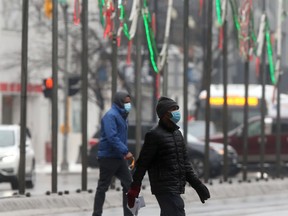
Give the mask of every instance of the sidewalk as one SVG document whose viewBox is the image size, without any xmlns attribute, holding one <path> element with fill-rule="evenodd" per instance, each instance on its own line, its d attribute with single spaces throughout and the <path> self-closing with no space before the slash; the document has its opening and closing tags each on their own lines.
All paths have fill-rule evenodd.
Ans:
<svg viewBox="0 0 288 216">
<path fill-rule="evenodd" d="M 62 171 L 60 165 L 57 166 L 57 170 L 58 174 L 80 174 L 82 171 L 82 164 L 78 163 L 70 163 L 67 171 Z M 48 163 L 44 163 L 46 164 L 40 164 L 36 165 L 36 173 L 45 173 L 49 174 L 52 173 L 52 164 Z M 95 171 L 97 169 L 93 169 L 89 167 L 87 167 L 87 172 Z"/>
<path fill-rule="evenodd" d="M 18 215 L 25 216 L 51 215 L 59 213 L 80 212 L 92 211 L 94 197 L 94 193 L 83 192 L 79 193 L 75 193 L 60 195 L 56 194 L 48 195 L 43 195 L 27 197 L 21 196 L 16 196 L 9 198 L 3 198 L 0 202 L 0 216 L 14 216 Z M 243 183 L 234 182 L 230 184 L 226 183 L 221 184 L 217 183 L 212 185 L 208 185 L 211 195 L 211 199 L 219 199 L 260 195 L 275 193 L 283 194 L 288 192 L 288 179 L 276 179 L 278 180 L 260 181 L 255 180 L 250 183 L 247 182 Z M 112 208 L 122 206 L 122 191 L 109 190 L 106 195 L 106 199 L 104 204 L 104 208 Z M 199 198 L 193 189 L 187 185 L 186 188 L 186 192 L 183 196 L 184 202 L 192 202 L 199 201 Z M 145 188 L 141 192 L 145 199 L 146 205 L 151 205 L 156 204 L 156 199 L 151 193 L 149 187 Z"/>
</svg>

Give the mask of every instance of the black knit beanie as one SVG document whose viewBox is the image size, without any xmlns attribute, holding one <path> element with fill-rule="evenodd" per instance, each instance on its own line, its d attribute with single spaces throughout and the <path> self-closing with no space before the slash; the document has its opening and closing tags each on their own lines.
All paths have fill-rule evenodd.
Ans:
<svg viewBox="0 0 288 216">
<path fill-rule="evenodd" d="M 167 97 L 163 96 L 159 98 L 156 108 L 156 112 L 159 118 L 162 118 L 166 112 L 170 110 L 171 108 L 175 106 L 176 106 L 178 110 L 179 108 L 179 107 L 177 103 L 173 100 Z"/>
</svg>

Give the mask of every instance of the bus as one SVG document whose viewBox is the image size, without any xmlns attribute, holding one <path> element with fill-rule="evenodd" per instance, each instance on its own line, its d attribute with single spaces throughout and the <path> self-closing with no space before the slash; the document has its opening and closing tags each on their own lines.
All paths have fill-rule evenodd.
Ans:
<svg viewBox="0 0 288 216">
<path fill-rule="evenodd" d="M 244 118 L 245 96 L 245 84 L 227 84 L 227 97 L 228 115 L 227 117 L 228 131 L 233 129 L 243 123 Z M 210 97 L 209 101 L 210 105 L 210 121 L 214 122 L 217 132 L 222 132 L 223 124 L 223 119 L 224 111 L 223 113 L 224 95 L 223 93 L 224 87 L 222 84 L 211 84 L 210 87 Z M 248 118 L 261 115 L 262 85 L 250 84 L 248 87 L 248 105 L 249 107 Z M 269 85 L 265 85 L 265 115 L 276 116 L 277 112 L 277 90 L 275 86 Z M 198 120 L 205 120 L 205 108 L 206 106 L 207 90 L 202 90 L 199 95 L 196 107 L 195 118 Z M 281 116 L 288 116 L 288 95 L 282 93 L 280 94 L 281 112 Z"/>
</svg>

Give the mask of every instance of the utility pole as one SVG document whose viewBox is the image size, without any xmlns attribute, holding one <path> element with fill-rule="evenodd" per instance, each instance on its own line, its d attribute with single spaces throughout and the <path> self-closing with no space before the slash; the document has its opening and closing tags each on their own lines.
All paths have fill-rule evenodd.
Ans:
<svg viewBox="0 0 288 216">
<path fill-rule="evenodd" d="M 162 74 L 163 79 L 162 88 L 162 95 L 168 95 L 168 70 L 169 64 L 168 66 L 169 52 L 169 47 L 166 54 L 165 53 L 166 57 L 165 64 L 162 70 L 163 72 L 163 76 Z"/>
<path fill-rule="evenodd" d="M 142 25 L 143 27 L 142 21 L 139 16 L 141 15 L 141 10 L 138 10 L 138 16 L 136 38 L 136 65 L 135 80 L 136 88 L 135 86 L 136 95 L 135 93 L 136 99 L 136 153 L 135 157 L 138 158 L 140 153 L 141 147 L 141 130 L 142 110 L 142 99 L 141 82 L 141 78 L 142 58 L 141 52 L 142 52 L 141 48 L 142 42 Z M 140 5 L 142 5 L 142 0 L 140 0 Z"/>
<path fill-rule="evenodd" d="M 69 100 L 68 93 L 69 89 L 68 82 L 68 36 L 68 16 L 67 12 L 68 6 L 67 2 L 61 4 L 62 9 L 63 13 L 65 29 L 65 33 L 64 58 L 64 116 L 63 135 L 63 157 L 61 165 L 61 170 L 64 171 L 68 171 L 69 167 L 67 159 L 67 145 L 68 141 L 69 127 L 68 123 L 69 119 L 69 113 L 68 106 Z"/>
<path fill-rule="evenodd" d="M 224 98 L 223 111 L 224 115 L 223 116 L 223 129 L 224 147 L 223 166 L 223 178 L 224 182 L 227 182 L 228 178 L 228 150 L 227 152 L 228 144 L 228 139 L 227 135 L 228 131 L 228 114 L 227 95 L 227 86 L 228 82 L 227 75 L 228 77 L 227 69 L 228 65 L 227 60 L 228 60 L 227 56 L 228 40 L 227 34 L 228 24 L 226 16 L 227 16 L 227 11 L 224 17 L 223 24 L 222 29 L 223 27 L 223 94 Z M 227 5 L 225 5 L 225 12 L 227 9 Z"/>
<path fill-rule="evenodd" d="M 248 99 L 249 87 L 248 89 L 249 83 L 249 53 L 247 53 L 245 61 L 244 71 L 244 75 L 245 93 L 245 98 L 244 113 L 244 117 L 243 140 L 243 161 L 242 165 L 243 175 L 243 181 L 246 181 L 247 179 L 247 163 L 248 145 L 248 120 L 249 108 Z M 250 43 L 248 42 L 249 43 L 248 47 L 250 47 Z"/>
<path fill-rule="evenodd" d="M 57 159 L 58 137 L 58 4 L 58 0 L 53 0 L 52 19 L 52 78 L 53 82 L 52 97 L 52 139 L 51 137 L 52 143 L 52 193 L 57 193 Z"/>
<path fill-rule="evenodd" d="M 113 33 L 112 44 L 112 88 L 111 99 L 111 103 L 112 103 L 114 96 L 117 90 L 117 77 L 118 73 L 117 62 L 118 51 L 117 42 L 117 36 L 116 32 Z"/>
<path fill-rule="evenodd" d="M 165 60 L 163 67 L 161 70 L 162 74 L 162 81 L 163 79 L 162 86 L 162 95 L 168 95 L 168 68 L 169 50 L 169 46 L 170 34 L 172 18 L 173 4 L 173 0 L 168 0 L 168 7 L 167 12 L 166 25 L 164 37 L 164 42 L 163 46 L 165 46 L 165 42 L 167 45 L 167 49 L 165 52 L 163 57 Z M 161 60 L 160 63 L 161 65 Z M 163 50 L 163 47 L 162 48 Z M 161 53 L 160 54 L 161 56 Z"/>
<path fill-rule="evenodd" d="M 206 89 L 206 77 L 207 73 L 205 71 L 206 65 L 206 61 L 205 61 L 207 57 L 207 43 L 206 45 L 207 39 L 207 5 L 207 1 L 203 1 L 203 11 L 201 15 L 202 17 L 201 24 L 202 28 L 201 33 L 202 31 L 202 37 L 201 42 L 203 54 L 202 60 L 203 58 L 202 68 L 203 68 L 201 84 L 198 94 L 203 90 Z"/>
<path fill-rule="evenodd" d="M 117 23 L 118 5 L 118 1 L 116 0 L 114 0 L 114 10 L 115 15 L 114 20 L 114 29 L 112 33 L 112 78 L 111 99 L 111 103 L 112 105 L 115 94 L 117 90 L 117 86 L 118 68 L 118 55 L 117 36 Z M 111 183 L 110 188 L 113 189 L 115 188 L 115 177 L 113 177 Z"/>
<path fill-rule="evenodd" d="M 183 66 L 183 109 L 184 113 L 183 118 L 183 134 L 185 143 L 187 143 L 187 129 L 188 109 L 188 65 L 188 61 L 189 41 L 189 28 L 188 24 L 189 10 L 189 0 L 184 0 L 184 7 L 183 15 L 184 13 L 183 32 L 183 53 L 184 57 Z"/>
<path fill-rule="evenodd" d="M 280 97 L 280 87 L 282 74 L 281 69 L 281 58 L 282 48 L 281 50 L 282 42 L 282 24 L 283 4 L 283 0 L 278 0 L 278 8 L 277 29 L 277 56 L 276 67 L 277 97 L 277 125 L 276 146 L 276 176 L 279 178 L 281 174 L 281 123 L 281 112 L 280 107 L 281 102 Z M 278 79 L 277 77 L 278 74 Z"/>
<path fill-rule="evenodd" d="M 160 73 L 159 71 L 157 72 L 152 72 L 153 74 L 153 88 L 152 105 L 152 121 L 154 122 L 158 121 L 157 120 L 156 112 L 154 111 L 157 104 L 158 97 L 159 91 L 159 85 L 158 83 L 160 79 Z M 155 37 L 155 41 L 157 49 L 158 49 L 158 26 L 159 28 L 158 21 L 158 15 L 157 17 L 158 11 L 158 0 L 154 0 L 154 7 L 155 25 L 155 33 L 154 31 Z M 151 66 L 151 70 L 153 71 L 154 70 Z"/>
<path fill-rule="evenodd" d="M 18 179 L 19 183 L 19 194 L 23 195 L 25 192 L 25 168 L 26 156 L 25 152 L 26 147 L 25 142 L 26 144 L 26 121 L 27 99 L 27 90 L 28 60 L 28 35 L 29 5 L 29 1 L 27 0 L 23 0 L 22 5 L 23 5 L 22 12 L 22 38 L 21 71 L 21 114 L 20 119 L 21 117 L 20 123 L 21 127 L 20 136 L 20 146 L 19 177 Z"/>
<path fill-rule="evenodd" d="M 205 134 L 205 155 L 204 168 L 205 166 L 204 180 L 207 184 L 209 177 L 210 172 L 209 161 L 209 150 L 210 152 L 209 146 L 210 126 L 210 86 L 211 82 L 212 62 L 212 30 L 213 24 L 212 26 L 213 19 L 213 15 L 212 17 L 213 12 L 212 9 L 213 5 L 213 1 L 206 1 L 205 4 L 209 4 L 207 6 L 207 36 L 206 41 L 207 39 L 206 48 L 206 57 L 205 62 L 206 62 L 205 66 L 204 71 L 206 74 L 206 81 L 205 86 L 207 93 L 205 112 L 206 117 Z"/>
<path fill-rule="evenodd" d="M 266 2 L 267 1 L 263 0 L 263 13 L 265 16 L 265 21 L 264 19 L 265 26 L 263 32 L 264 30 L 263 43 L 262 53 L 261 76 L 262 91 L 261 110 L 261 132 L 260 151 L 260 167 L 261 179 L 264 179 L 264 174 L 265 148 L 266 143 L 265 142 L 265 111 L 266 113 L 265 106 L 265 95 L 266 75 L 266 42 L 265 38 L 266 24 L 266 19 L 267 21 L 266 14 Z"/>
<path fill-rule="evenodd" d="M 87 110 L 88 98 L 88 45 L 88 0 L 82 0 L 82 10 L 81 14 L 82 30 L 82 71 L 81 79 L 82 85 L 81 89 L 82 93 L 82 110 L 81 114 L 82 120 L 82 150 L 82 191 L 87 191 L 87 114 L 88 108 Z"/>
<path fill-rule="evenodd" d="M 114 96 L 117 90 L 117 85 L 118 69 L 117 65 L 118 61 L 118 55 L 117 38 L 117 23 L 118 5 L 118 1 L 116 1 L 114 0 L 114 4 L 115 12 L 114 10 L 115 15 L 114 20 L 114 28 L 112 38 L 112 85 L 111 100 L 111 104 L 112 104 Z"/>
</svg>

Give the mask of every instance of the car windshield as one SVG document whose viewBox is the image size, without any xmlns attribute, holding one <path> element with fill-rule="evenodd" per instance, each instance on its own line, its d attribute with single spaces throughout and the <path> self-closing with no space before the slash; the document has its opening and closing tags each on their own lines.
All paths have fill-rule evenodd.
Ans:
<svg viewBox="0 0 288 216">
<path fill-rule="evenodd" d="M 0 147 L 2 147 L 13 146 L 14 144 L 14 135 L 13 131 L 9 130 L 0 130 Z"/>
</svg>

